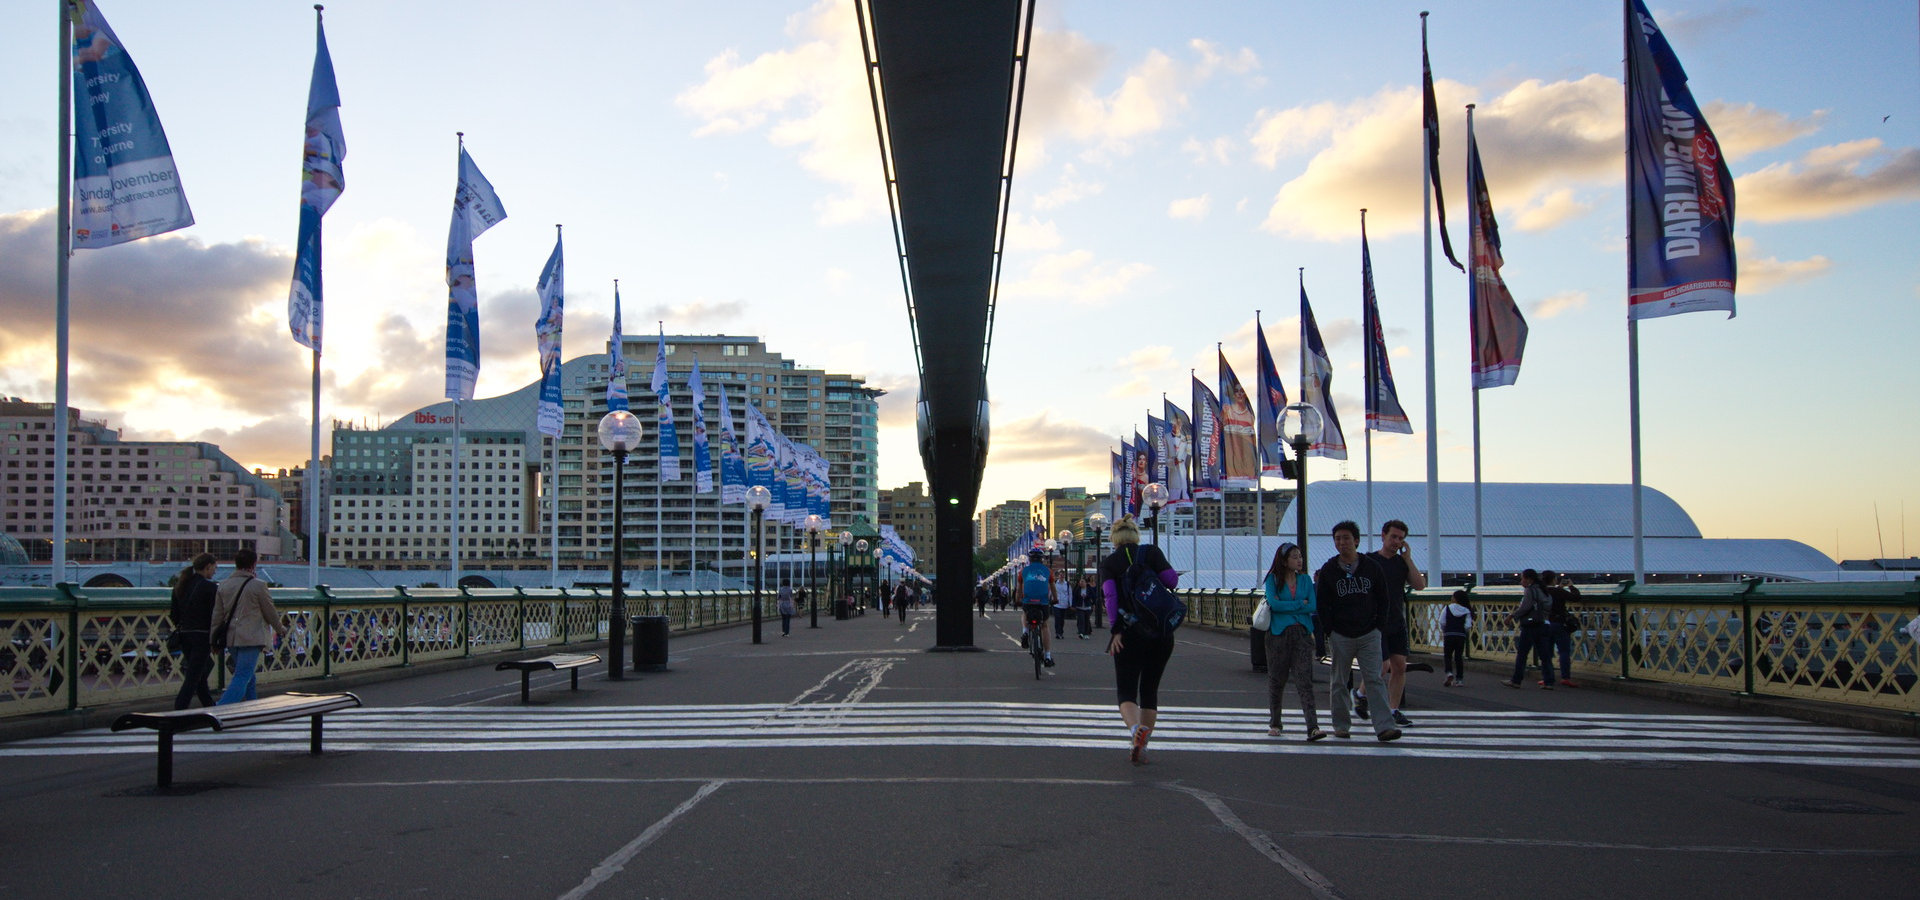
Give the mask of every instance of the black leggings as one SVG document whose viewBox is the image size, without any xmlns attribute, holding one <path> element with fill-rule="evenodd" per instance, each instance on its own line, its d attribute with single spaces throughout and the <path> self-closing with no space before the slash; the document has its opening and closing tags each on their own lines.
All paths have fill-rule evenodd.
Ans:
<svg viewBox="0 0 1920 900">
<path fill-rule="evenodd" d="M 1136 702 L 1143 709 L 1157 709 L 1157 689 L 1174 647 L 1175 639 L 1170 635 L 1153 639 L 1137 637 L 1130 634 L 1123 636 L 1121 650 L 1113 655 L 1120 703 Z"/>
<path fill-rule="evenodd" d="M 1464 635 L 1445 635 L 1443 648 L 1445 673 L 1459 678 L 1464 676 L 1464 652 L 1468 637 Z"/>
</svg>

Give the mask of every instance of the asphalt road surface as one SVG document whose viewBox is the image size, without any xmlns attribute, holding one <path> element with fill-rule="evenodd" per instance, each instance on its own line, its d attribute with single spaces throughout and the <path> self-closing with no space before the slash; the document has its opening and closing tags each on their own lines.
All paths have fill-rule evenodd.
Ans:
<svg viewBox="0 0 1920 900">
<path fill-rule="evenodd" d="M 1169 667 L 1148 765 L 1131 765 L 1103 639 L 1058 641 L 1056 673 L 1036 682 L 1012 611 L 976 621 L 977 653 L 932 653 L 931 611 L 900 621 L 872 614 L 781 637 L 775 616 L 756 647 L 744 627 L 674 638 L 670 670 L 609 681 L 598 667 L 570 692 L 565 673 L 536 677 L 532 703 L 520 704 L 518 675 L 479 667 L 359 687 L 366 707 L 327 717 L 327 752 L 309 757 L 305 721 L 179 738 L 172 791 L 155 790 L 153 734 L 94 730 L 0 745 L 0 803 L 8 814 L 0 896 L 683 898 L 1045 898 L 1818 896 L 1913 897 L 1920 886 L 1920 742 L 1767 717 L 1737 715 L 1592 690 L 1508 690 L 1477 671 L 1466 688 L 1442 688 L 1437 675 L 1412 675 L 1405 711 L 1414 721 L 1400 742 L 1380 745 L 1360 722 L 1352 740 L 1309 743 L 1290 692 L 1284 736 L 1268 737 L 1264 678 L 1249 669 L 1245 638 L 1187 628 Z"/>
</svg>

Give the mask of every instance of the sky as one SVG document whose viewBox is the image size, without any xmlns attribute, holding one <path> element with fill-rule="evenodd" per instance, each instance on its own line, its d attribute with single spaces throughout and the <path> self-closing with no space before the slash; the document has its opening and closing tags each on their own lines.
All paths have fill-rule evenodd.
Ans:
<svg viewBox="0 0 1920 900">
<path fill-rule="evenodd" d="M 982 506 L 1066 485 L 1105 490 L 1108 450 L 1169 395 L 1186 407 L 1189 369 L 1213 382 L 1216 341 L 1244 381 L 1252 379 L 1255 311 L 1297 399 L 1298 278 L 1303 277 L 1335 365 L 1334 396 L 1352 451 L 1345 467 L 1318 461 L 1314 476 L 1362 478 L 1359 209 L 1364 208 L 1392 368 L 1416 433 L 1375 435 L 1375 479 L 1424 481 L 1426 436 L 1418 12 L 1428 8 L 1451 236 L 1464 255 L 1465 103 L 1476 103 L 1475 128 L 1503 240 L 1504 276 L 1532 329 L 1517 385 L 1482 392 L 1482 459 L 1486 481 L 1629 482 L 1620 7 L 1591 1 L 1338 3 L 1039 1 L 989 376 L 993 429 Z M 924 480 L 913 434 L 914 362 L 853 9 L 845 0 L 611 3 L 571 17 L 525 2 L 334 1 L 325 12 L 347 146 L 344 193 L 325 218 L 327 315 L 322 417 L 380 423 L 441 399 L 446 292 L 442 262 L 460 131 L 509 213 L 474 244 L 484 346 L 478 395 L 503 394 L 537 379 L 535 282 L 561 223 L 567 238 L 567 358 L 603 351 L 618 277 L 629 332 L 754 334 L 800 364 L 860 374 L 883 389 L 880 484 Z M 1681 0 L 1653 5 L 1736 176 L 1739 316 L 1699 313 L 1642 322 L 1640 340 L 1645 483 L 1674 497 L 1710 537 L 1793 538 L 1845 559 L 1920 553 L 1920 474 L 1914 336 L 1920 333 L 1920 13 L 1915 3 L 1853 0 L 1816 4 Z M 72 265 L 72 403 L 135 438 L 213 440 L 249 467 L 297 466 L 307 455 L 310 356 L 288 336 L 285 307 L 298 214 L 299 149 L 315 40 L 311 0 L 110 0 L 101 8 L 138 66 L 164 123 L 197 224 L 173 234 L 78 254 Z M 57 0 L 0 4 L 0 395 L 53 400 L 52 212 L 57 194 Z M 1466 279 L 1440 260 L 1433 273 L 1440 478 L 1472 480 Z"/>
</svg>

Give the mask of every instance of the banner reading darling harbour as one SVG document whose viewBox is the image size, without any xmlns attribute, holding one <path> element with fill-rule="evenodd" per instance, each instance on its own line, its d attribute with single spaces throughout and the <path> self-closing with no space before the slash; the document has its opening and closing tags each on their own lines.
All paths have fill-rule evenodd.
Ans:
<svg viewBox="0 0 1920 900">
<path fill-rule="evenodd" d="M 137 69 L 94 3 L 82 1 L 68 7 L 73 20 L 72 68 L 75 108 L 74 198 L 72 248 L 79 249 L 102 248 L 190 226 L 194 223 L 162 125 Z"/>
</svg>

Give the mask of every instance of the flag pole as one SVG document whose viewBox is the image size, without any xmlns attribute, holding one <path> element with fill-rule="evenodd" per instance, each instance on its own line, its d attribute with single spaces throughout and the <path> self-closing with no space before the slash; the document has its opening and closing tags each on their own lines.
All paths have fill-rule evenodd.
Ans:
<svg viewBox="0 0 1920 900">
<path fill-rule="evenodd" d="M 458 590 L 460 581 L 461 497 L 461 400 L 456 397 L 452 398 L 454 419 L 452 433 L 452 489 L 450 531 L 450 581 L 448 587 Z M 456 132 L 459 153 L 464 154 L 464 132 Z"/>
<path fill-rule="evenodd" d="M 72 24 L 66 0 L 60 0 L 58 35 L 59 43 L 57 188 L 58 192 L 55 233 L 56 329 L 55 443 L 54 454 L 55 504 L 48 585 L 57 583 L 66 566 L 68 513 L 68 453 L 70 273 L 72 133 Z"/>
<path fill-rule="evenodd" d="M 1642 451 L 1637 318 L 1633 315 L 1631 298 L 1632 284 L 1629 284 L 1629 313 L 1627 320 L 1628 361 L 1629 369 L 1629 415 L 1631 494 L 1634 584 L 1644 584 L 1646 580 L 1644 553 L 1644 530 L 1642 496 Z M 1631 42 L 1635 39 L 1632 7 L 1628 0 L 1623 0 L 1623 42 L 1627 52 L 1623 58 L 1623 86 L 1630 99 L 1625 105 L 1626 129 L 1626 197 L 1627 241 L 1630 259 L 1637 244 L 1633 206 L 1632 120 L 1633 110 L 1630 96 L 1633 89 Z"/>
<path fill-rule="evenodd" d="M 1259 567 L 1264 555 L 1264 460 L 1265 447 L 1260 444 L 1260 429 L 1258 419 L 1258 410 L 1264 401 L 1264 396 L 1255 398 L 1253 405 L 1256 412 L 1255 435 L 1256 444 L 1255 465 L 1256 495 L 1256 551 L 1252 567 L 1256 573 L 1262 571 Z M 1262 390 L 1260 383 L 1265 374 L 1265 367 L 1260 364 L 1260 360 L 1256 358 L 1255 372 L 1256 394 Z M 1256 309 L 1256 335 L 1263 335 L 1260 325 L 1261 310 Z"/>
<path fill-rule="evenodd" d="M 1475 562 L 1473 586 L 1477 588 L 1484 586 L 1484 550 L 1482 486 L 1480 386 L 1475 382 L 1472 392 L 1472 421 Z M 1470 149 L 1473 145 L 1473 112 L 1476 104 L 1466 104 L 1468 143 Z M 1478 281 L 1469 281 L 1470 292 Z M 1474 202 L 1478 202 L 1477 198 L 1469 198 Z M 1476 256 L 1476 268 L 1480 264 Z"/>
<path fill-rule="evenodd" d="M 1426 490 L 1429 561 L 1427 571 L 1433 574 L 1436 586 L 1444 583 L 1441 559 L 1441 534 L 1439 505 L 1438 458 L 1435 346 L 1432 233 L 1432 207 L 1433 173 L 1429 162 L 1432 152 L 1430 143 L 1434 137 L 1423 124 L 1422 178 L 1423 196 L 1425 336 L 1426 418 L 1428 425 L 1426 432 L 1427 480 Z M 1423 81 L 1425 80 L 1426 10 L 1420 13 L 1423 54 Z"/>
<path fill-rule="evenodd" d="M 1378 361 L 1373 358 L 1375 351 L 1371 310 L 1366 301 L 1366 286 L 1363 282 L 1363 313 L 1364 349 L 1366 399 L 1363 414 L 1367 420 L 1363 423 L 1365 455 L 1367 538 L 1367 549 L 1371 552 L 1375 540 L 1374 521 L 1374 500 L 1371 437 L 1374 427 L 1372 412 L 1378 401 L 1379 386 L 1375 383 Z M 1360 210 L 1362 234 L 1364 242 L 1366 209 Z"/>
<path fill-rule="evenodd" d="M 656 499 L 654 507 L 654 516 L 656 521 L 655 562 L 653 574 L 654 586 L 656 591 L 665 589 L 662 581 L 663 539 L 663 522 L 664 484 L 663 461 L 660 453 L 656 449 Z M 664 341 L 664 320 L 657 320 L 659 340 Z M 671 415 L 670 399 L 668 405 L 668 415 Z M 670 396 L 670 381 L 667 387 Z M 656 395 L 656 404 L 660 401 Z"/>
<path fill-rule="evenodd" d="M 1216 420 L 1216 432 L 1221 438 L 1220 516 L 1219 521 L 1220 552 L 1218 562 L 1219 578 L 1218 588 L 1225 589 L 1227 584 L 1226 575 L 1227 549 L 1227 483 L 1226 470 L 1224 465 L 1226 444 L 1224 413 Z M 1221 343 L 1216 341 L 1216 360 L 1221 359 Z M 1216 387 L 1219 387 L 1219 374 L 1216 370 Z M 1224 398 L 1221 407 L 1224 412 Z"/>
</svg>

